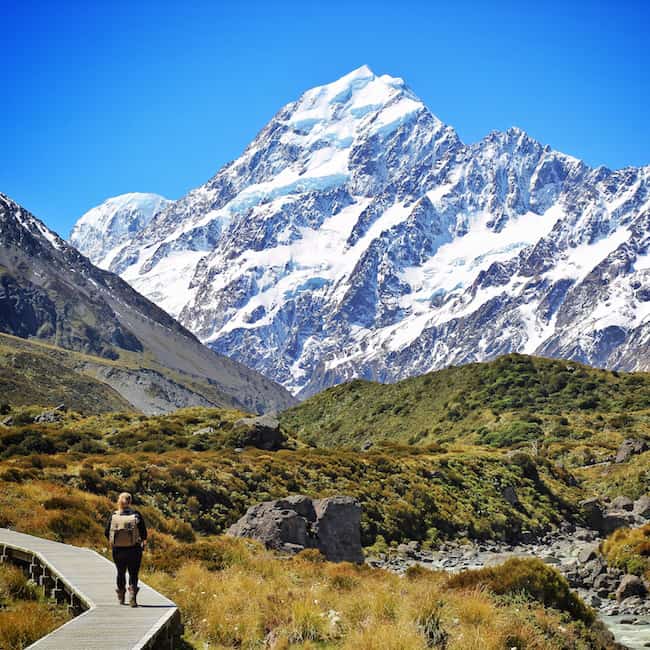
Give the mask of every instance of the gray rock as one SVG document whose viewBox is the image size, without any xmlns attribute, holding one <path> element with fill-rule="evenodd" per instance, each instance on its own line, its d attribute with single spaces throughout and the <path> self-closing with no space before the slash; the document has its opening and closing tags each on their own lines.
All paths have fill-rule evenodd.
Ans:
<svg viewBox="0 0 650 650">
<path fill-rule="evenodd" d="M 588 603 L 593 607 L 599 608 L 602 604 L 602 600 L 597 596 L 593 594 L 590 598 L 590 602 Z"/>
<path fill-rule="evenodd" d="M 193 436 L 214 433 L 215 431 L 214 427 L 210 426 L 208 426 L 197 430 L 192 433 Z"/>
<path fill-rule="evenodd" d="M 509 503 L 513 506 L 516 506 L 520 503 L 514 487 L 510 486 L 506 486 L 502 491 L 502 497 Z"/>
<path fill-rule="evenodd" d="M 633 500 L 627 497 L 623 496 L 618 496 L 611 501 L 610 508 L 611 510 L 620 511 L 622 510 L 627 511 L 632 511 L 634 506 Z"/>
<path fill-rule="evenodd" d="M 285 441 L 285 436 L 281 433 L 279 422 L 276 418 L 270 415 L 264 415 L 259 417 L 247 418 L 243 418 L 235 422 L 234 428 L 238 435 L 238 446 L 254 446 L 261 449 L 272 451 L 280 449 Z"/>
<path fill-rule="evenodd" d="M 34 418 L 34 422 L 39 423 L 53 423 L 61 421 L 63 419 L 63 415 L 61 405 L 52 410 L 45 411 Z"/>
<path fill-rule="evenodd" d="M 647 594 L 647 590 L 642 580 L 638 576 L 630 574 L 626 574 L 622 579 L 616 591 L 616 598 L 619 603 L 633 596 L 643 597 Z"/>
<path fill-rule="evenodd" d="M 591 560 L 579 569 L 579 574 L 587 585 L 592 585 L 597 577 L 602 573 L 605 568 L 605 565 L 603 561 L 600 557 Z"/>
<path fill-rule="evenodd" d="M 338 496 L 314 501 L 314 507 L 316 511 L 316 522 L 314 528 L 319 548 L 326 558 L 336 562 L 343 561 L 362 563 L 364 558 L 361 543 L 360 529 L 361 507 L 356 499 L 346 496 Z"/>
<path fill-rule="evenodd" d="M 635 521 L 635 517 L 633 514 L 626 511 L 608 511 L 603 518 L 601 532 L 605 535 L 607 535 L 619 528 L 627 526 L 634 525 Z"/>
<path fill-rule="evenodd" d="M 648 449 L 648 444 L 645 440 L 637 438 L 631 438 L 623 441 L 619 447 L 614 462 L 619 463 L 628 461 L 632 455 L 638 454 L 642 453 Z"/>
<path fill-rule="evenodd" d="M 598 551 L 599 547 L 599 543 L 595 542 L 584 546 L 578 554 L 578 561 L 584 564 L 598 557 L 599 555 Z"/>
<path fill-rule="evenodd" d="M 642 496 L 634 502 L 633 513 L 645 519 L 650 519 L 650 496 L 646 494 Z"/>
<path fill-rule="evenodd" d="M 601 531 L 603 526 L 603 510 L 600 501 L 596 498 L 592 498 L 590 499 L 584 500 L 579 503 L 582 515 L 587 526 L 595 530 Z"/>
<path fill-rule="evenodd" d="M 346 561 L 363 563 L 363 553 L 361 545 L 360 524 L 361 509 L 359 503 L 353 497 L 339 496 L 312 501 L 309 497 L 299 495 L 277 500 L 261 503 L 251 507 L 241 519 L 227 530 L 227 534 L 232 536 L 256 538 L 270 548 L 291 553 L 307 548 L 318 548 L 328 560 L 337 562 Z"/>
</svg>

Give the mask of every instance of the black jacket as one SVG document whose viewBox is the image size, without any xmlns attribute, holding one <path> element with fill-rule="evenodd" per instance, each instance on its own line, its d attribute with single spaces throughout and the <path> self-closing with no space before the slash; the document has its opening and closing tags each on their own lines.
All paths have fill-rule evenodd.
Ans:
<svg viewBox="0 0 650 650">
<path fill-rule="evenodd" d="M 122 511 L 121 510 L 122 514 L 135 514 L 137 522 L 139 532 L 141 540 L 147 540 L 147 530 L 145 522 L 143 517 L 139 511 L 128 508 Z M 110 540 L 110 532 L 113 513 L 115 512 L 111 512 L 108 517 L 106 522 L 105 529 L 105 537 Z"/>
</svg>

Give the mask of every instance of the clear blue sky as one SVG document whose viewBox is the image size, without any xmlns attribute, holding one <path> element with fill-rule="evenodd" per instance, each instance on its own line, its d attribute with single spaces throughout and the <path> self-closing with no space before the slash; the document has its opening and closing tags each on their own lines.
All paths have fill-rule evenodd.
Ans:
<svg viewBox="0 0 650 650">
<path fill-rule="evenodd" d="M 108 197 L 130 191 L 153 191 L 175 199 L 212 176 L 224 163 L 236 157 L 276 111 L 310 87 L 326 83 L 365 63 L 376 72 L 403 77 L 436 115 L 456 128 L 464 142 L 476 141 L 492 130 L 518 125 L 540 140 L 597 166 L 650 165 L 650 48 L 646 45 L 650 25 L 648 3 L 632 1 L 467 2 L 463 1 L 273 2 L 64 2 L 3 1 L 1 8 L 0 191 L 9 194 L 65 236 L 81 213 Z"/>
</svg>

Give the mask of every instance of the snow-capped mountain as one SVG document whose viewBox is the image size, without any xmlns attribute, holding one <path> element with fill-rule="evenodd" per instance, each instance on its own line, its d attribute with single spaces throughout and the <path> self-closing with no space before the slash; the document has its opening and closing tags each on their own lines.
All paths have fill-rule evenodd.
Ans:
<svg viewBox="0 0 650 650">
<path fill-rule="evenodd" d="M 304 396 L 353 376 L 392 380 L 448 365 L 488 359 L 505 352 L 518 351 L 578 359 L 596 365 L 641 369 L 650 367 L 650 234 L 650 168 L 596 169 L 541 144 L 517 128 L 491 133 L 476 144 L 463 144 L 453 129 L 434 116 L 401 79 L 375 74 L 365 66 L 330 84 L 314 88 L 280 110 L 237 160 L 225 166 L 205 184 L 163 209 L 126 244 L 104 255 L 113 270 L 174 316 L 214 349 L 242 361 Z"/>
<path fill-rule="evenodd" d="M 159 195 L 150 193 L 127 193 L 109 199 L 85 213 L 76 223 L 69 238 L 70 243 L 83 252 L 100 268 L 108 269 L 113 256 L 150 222 L 157 213 L 173 202 Z"/>
</svg>

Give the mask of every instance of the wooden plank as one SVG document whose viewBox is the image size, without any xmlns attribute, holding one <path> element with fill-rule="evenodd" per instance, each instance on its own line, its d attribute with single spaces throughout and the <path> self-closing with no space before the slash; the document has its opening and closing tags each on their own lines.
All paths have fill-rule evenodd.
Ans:
<svg viewBox="0 0 650 650">
<path fill-rule="evenodd" d="M 57 580 L 68 596 L 73 594 L 87 610 L 29 647 L 38 650 L 142 650 L 155 647 L 159 644 L 169 648 L 168 637 L 178 636 L 181 629 L 179 611 L 174 603 L 144 583 L 140 583 L 138 601 L 141 606 L 137 608 L 124 607 L 118 604 L 115 592 L 115 567 L 111 561 L 92 550 L 59 543 L 6 529 L 0 527 L 0 548 L 5 547 L 5 552 L 0 554 L 11 559 L 13 553 L 45 567 L 53 578 Z"/>
</svg>

